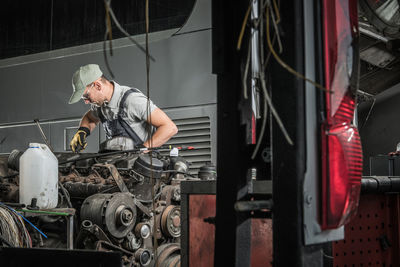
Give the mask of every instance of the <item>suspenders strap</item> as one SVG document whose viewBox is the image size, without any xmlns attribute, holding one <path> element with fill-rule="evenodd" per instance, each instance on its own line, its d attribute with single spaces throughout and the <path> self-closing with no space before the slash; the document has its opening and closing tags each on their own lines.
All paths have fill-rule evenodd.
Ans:
<svg viewBox="0 0 400 267">
<path fill-rule="evenodd" d="M 143 144 L 143 141 L 136 133 L 128 124 L 122 117 L 122 114 L 124 114 L 124 108 L 125 102 L 127 98 L 131 93 L 137 92 L 140 90 L 133 88 L 125 92 L 120 102 L 118 115 L 118 119 L 121 125 L 129 136 L 135 143 L 137 145 Z"/>
</svg>

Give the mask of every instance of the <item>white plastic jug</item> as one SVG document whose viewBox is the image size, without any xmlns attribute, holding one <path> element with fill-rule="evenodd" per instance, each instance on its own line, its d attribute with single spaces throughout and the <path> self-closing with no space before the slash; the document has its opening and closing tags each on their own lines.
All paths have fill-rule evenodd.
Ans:
<svg viewBox="0 0 400 267">
<path fill-rule="evenodd" d="M 20 159 L 20 164 L 19 168 L 20 172 L 19 202 L 29 206 L 34 198 L 38 199 L 36 204 L 39 208 L 46 209 L 54 208 L 57 206 L 58 198 L 58 160 L 48 147 L 47 145 L 38 143 L 30 143 L 28 149 L 23 154 Z"/>
</svg>

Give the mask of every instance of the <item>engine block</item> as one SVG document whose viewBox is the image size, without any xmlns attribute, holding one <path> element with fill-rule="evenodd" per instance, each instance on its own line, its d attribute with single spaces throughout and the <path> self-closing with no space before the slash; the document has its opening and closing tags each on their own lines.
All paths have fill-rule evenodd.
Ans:
<svg viewBox="0 0 400 267">
<path fill-rule="evenodd" d="M 187 176 L 188 163 L 181 157 L 162 156 L 155 152 L 143 153 L 126 153 L 122 151 L 111 155 L 87 154 L 83 157 L 72 153 L 55 153 L 59 161 L 59 197 L 57 209 L 72 208 L 76 210 L 74 218 L 75 229 L 74 240 L 74 248 L 107 251 L 118 251 L 122 253 L 124 265 L 129 266 L 169 266 L 170 262 L 179 262 L 180 252 L 181 219 L 180 214 L 180 181 L 190 179 L 197 179 Z M 48 239 L 44 240 L 36 233 L 32 231 L 32 247 L 66 248 L 66 219 L 62 216 L 55 217 L 43 216 L 31 218 L 37 226 L 47 233 Z M 18 157 L 23 153 L 14 150 L 7 158 L 0 158 L 0 192 L 0 201 L 11 204 L 18 204 Z"/>
</svg>

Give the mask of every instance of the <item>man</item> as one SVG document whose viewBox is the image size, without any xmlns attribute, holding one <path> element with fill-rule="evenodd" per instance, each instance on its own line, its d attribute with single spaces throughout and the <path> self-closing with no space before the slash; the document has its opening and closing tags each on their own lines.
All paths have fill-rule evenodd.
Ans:
<svg viewBox="0 0 400 267">
<path fill-rule="evenodd" d="M 72 151 L 78 152 L 87 146 L 86 138 L 101 121 L 105 130 L 107 139 L 117 136 L 123 136 L 130 137 L 134 142 L 136 146 L 145 147 L 159 147 L 169 140 L 178 131 L 176 126 L 167 115 L 142 93 L 138 89 L 122 86 L 115 82 L 107 80 L 97 64 L 89 64 L 79 68 L 73 75 L 72 80 L 73 93 L 69 101 L 69 104 L 77 103 L 82 98 L 86 104 L 91 104 L 91 108 L 81 119 L 78 131 L 74 136 L 70 143 Z M 151 129 L 152 136 L 148 137 L 149 128 Z"/>
</svg>

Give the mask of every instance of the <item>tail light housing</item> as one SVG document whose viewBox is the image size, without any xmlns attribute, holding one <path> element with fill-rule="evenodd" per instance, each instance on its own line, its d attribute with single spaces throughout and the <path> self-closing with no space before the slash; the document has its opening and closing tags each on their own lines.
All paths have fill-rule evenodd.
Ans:
<svg viewBox="0 0 400 267">
<path fill-rule="evenodd" d="M 357 0 L 323 0 L 323 36 L 324 70 L 325 86 L 328 92 L 324 93 L 326 117 L 321 129 L 322 157 L 322 198 L 321 229 L 328 229 L 338 228 L 348 222 L 355 213 L 358 206 L 361 185 L 362 165 L 362 152 L 359 134 L 357 129 L 352 123 L 355 110 L 355 95 L 352 91 L 352 81 L 358 79 L 358 23 Z"/>
</svg>

